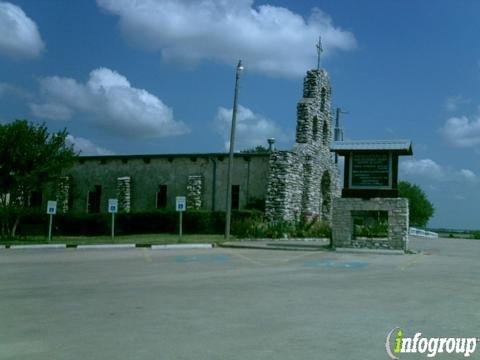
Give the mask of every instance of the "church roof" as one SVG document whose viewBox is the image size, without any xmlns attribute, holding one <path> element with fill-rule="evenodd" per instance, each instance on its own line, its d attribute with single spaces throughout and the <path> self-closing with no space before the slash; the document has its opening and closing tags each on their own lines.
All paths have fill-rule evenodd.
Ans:
<svg viewBox="0 0 480 360">
<path fill-rule="evenodd" d="M 412 155 L 412 142 L 409 140 L 353 140 L 349 141 L 334 141 L 331 146 L 331 150 L 340 154 L 352 151 L 385 151 L 398 153 L 400 155 Z"/>
</svg>

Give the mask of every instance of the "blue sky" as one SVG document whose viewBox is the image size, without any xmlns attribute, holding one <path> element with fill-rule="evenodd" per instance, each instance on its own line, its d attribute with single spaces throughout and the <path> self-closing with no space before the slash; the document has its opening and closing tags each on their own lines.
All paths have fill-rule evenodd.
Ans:
<svg viewBox="0 0 480 360">
<path fill-rule="evenodd" d="M 316 65 L 315 42 L 318 33 L 322 35 L 325 51 L 322 63 L 330 75 L 333 88 L 333 106 L 345 108 L 349 113 L 342 118 L 347 139 L 412 139 L 415 156 L 401 160 L 400 177 L 421 185 L 438 210 L 429 225 L 462 228 L 479 228 L 480 180 L 480 98 L 480 49 L 478 45 L 480 2 L 463 0 L 413 1 L 374 0 L 324 1 L 180 0 L 136 1 L 117 0 L 79 1 L 42 0 L 13 0 L 0 3 L 0 121 L 7 122 L 19 117 L 46 123 L 51 130 L 67 127 L 71 135 L 70 140 L 83 154 L 210 152 L 225 151 L 232 104 L 235 66 L 240 57 L 246 66 L 241 79 L 238 148 L 265 144 L 266 137 L 276 137 L 280 148 L 289 149 L 294 141 L 296 103 L 301 96 L 303 73 Z"/>
</svg>

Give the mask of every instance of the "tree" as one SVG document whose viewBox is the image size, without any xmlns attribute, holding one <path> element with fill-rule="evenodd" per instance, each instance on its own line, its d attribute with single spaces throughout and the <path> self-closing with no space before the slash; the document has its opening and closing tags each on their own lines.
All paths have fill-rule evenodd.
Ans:
<svg viewBox="0 0 480 360">
<path fill-rule="evenodd" d="M 261 145 L 259 145 L 254 147 L 246 149 L 239 151 L 242 153 L 266 153 L 270 152 L 270 150 Z"/>
<path fill-rule="evenodd" d="M 62 172 L 73 164 L 75 156 L 72 146 L 66 144 L 67 131 L 63 130 L 53 134 L 49 134 L 45 124 L 39 125 L 29 123 L 25 120 L 17 120 L 11 123 L 0 124 L 0 201 L 1 233 L 2 237 L 9 236 L 14 236 L 21 217 L 27 208 L 29 196 L 34 191 L 43 189 L 46 184 L 54 181 L 59 178 Z"/>
<path fill-rule="evenodd" d="M 418 185 L 409 183 L 410 182 L 402 181 L 398 184 L 399 196 L 409 199 L 409 220 L 411 225 L 416 226 L 423 227 L 427 224 L 429 219 L 433 216 L 435 210 L 432 204 L 428 199 L 425 193 Z"/>
</svg>

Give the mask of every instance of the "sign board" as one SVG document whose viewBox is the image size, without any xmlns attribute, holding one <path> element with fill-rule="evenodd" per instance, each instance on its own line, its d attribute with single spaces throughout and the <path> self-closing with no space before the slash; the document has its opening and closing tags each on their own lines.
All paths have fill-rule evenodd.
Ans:
<svg viewBox="0 0 480 360">
<path fill-rule="evenodd" d="M 176 211 L 178 211 L 182 212 L 186 210 L 186 197 L 182 196 L 177 196 L 176 199 Z"/>
<path fill-rule="evenodd" d="M 111 213 L 117 213 L 118 211 L 118 199 L 109 199 L 108 202 L 108 212 Z"/>
<path fill-rule="evenodd" d="M 47 204 L 47 214 L 54 215 L 56 214 L 57 208 L 57 201 L 48 201 Z"/>
<path fill-rule="evenodd" d="M 383 189 L 392 187 L 391 181 L 392 177 L 391 154 L 387 153 L 353 153 L 350 162 L 350 188 L 367 188 L 374 189 L 376 188 Z"/>
</svg>

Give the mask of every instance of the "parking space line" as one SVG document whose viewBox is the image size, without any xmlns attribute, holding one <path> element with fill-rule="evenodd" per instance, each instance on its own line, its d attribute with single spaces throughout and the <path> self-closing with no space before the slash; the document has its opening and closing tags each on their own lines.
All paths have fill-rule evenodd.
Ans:
<svg viewBox="0 0 480 360">
<path fill-rule="evenodd" d="M 409 267 L 417 263 L 423 258 L 423 254 L 419 254 L 417 255 L 416 255 L 410 260 L 404 263 L 404 264 L 397 267 L 398 268 L 403 271 L 408 267 Z"/>
<path fill-rule="evenodd" d="M 143 248 L 142 251 L 143 249 L 143 255 L 146 262 L 152 262 L 152 259 L 147 250 L 148 249 Z"/>
<path fill-rule="evenodd" d="M 239 258 L 255 265 L 262 266 L 266 265 L 262 263 L 252 259 L 242 254 L 231 251 L 224 249 L 222 250 L 230 255 L 235 256 Z"/>
<path fill-rule="evenodd" d="M 279 263 L 286 262 L 288 262 L 296 260 L 302 258 L 313 255 L 319 255 L 319 252 L 312 251 L 303 254 L 294 256 L 283 260 L 279 261 Z M 325 255 L 323 254 L 322 254 L 320 255 Z"/>
</svg>

